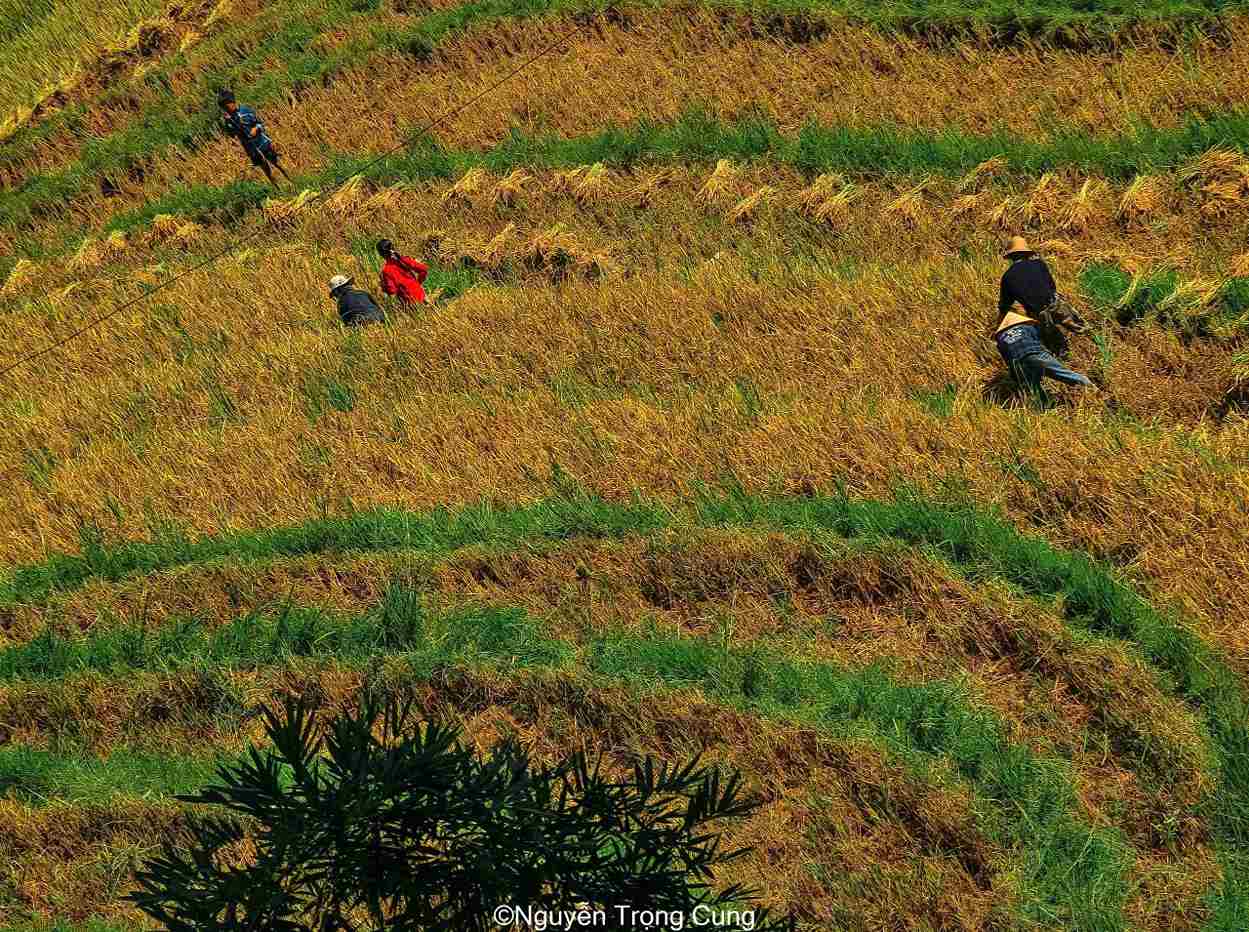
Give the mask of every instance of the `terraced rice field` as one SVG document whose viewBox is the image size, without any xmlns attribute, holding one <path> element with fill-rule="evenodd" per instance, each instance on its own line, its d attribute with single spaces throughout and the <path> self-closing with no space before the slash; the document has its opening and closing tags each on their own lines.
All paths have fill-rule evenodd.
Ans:
<svg viewBox="0 0 1249 932">
<path fill-rule="evenodd" d="M 123 899 L 137 865 L 186 828 L 180 802 L 261 735 L 256 706 L 295 692 L 341 708 L 367 683 L 415 689 L 426 714 L 459 722 L 481 748 L 515 732 L 542 759 L 589 745 L 620 767 L 642 754 L 706 757 L 739 768 L 765 805 L 728 840 L 755 846 L 733 874 L 812 929 L 1242 929 L 1249 925 L 1249 635 L 1249 426 L 1249 118 L 1244 81 L 1249 22 L 1239 4 L 880 4 L 876 3 L 254 2 L 100 10 L 84 23 L 73 81 L 15 53 L 72 41 L 33 12 L 0 60 L 0 86 L 23 102 L 0 127 L 0 337 L 7 362 L 38 351 L 123 301 L 246 236 L 243 246 L 3 378 L 0 471 L 0 926 L 17 929 L 147 929 Z M 1099 387 L 1041 410 L 1017 400 L 991 340 L 1003 238 L 1020 231 L 1036 243 L 1093 325 L 1071 356 Z M 340 329 L 323 283 L 341 271 L 376 291 L 378 237 L 430 263 L 434 306 L 355 333 Z M 274 196 L 230 141 L 211 135 L 213 90 L 225 81 L 260 107 L 297 183 Z M 501 79 L 580 23 L 570 42 L 421 138 L 412 131 Z"/>
</svg>

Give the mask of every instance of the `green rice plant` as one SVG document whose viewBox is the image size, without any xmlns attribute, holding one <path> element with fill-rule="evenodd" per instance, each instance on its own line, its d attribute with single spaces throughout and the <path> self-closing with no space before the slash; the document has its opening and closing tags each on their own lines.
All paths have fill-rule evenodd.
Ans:
<svg viewBox="0 0 1249 932">
<path fill-rule="evenodd" d="M 1175 299 L 1180 296 L 1180 283 L 1178 273 L 1170 268 L 1132 275 L 1111 263 L 1092 263 L 1080 273 L 1080 286 L 1083 293 L 1093 304 L 1114 313 L 1120 324 L 1131 324 L 1151 315 L 1156 316 L 1165 311 L 1182 312 L 1182 308 L 1176 307 Z"/>
<path fill-rule="evenodd" d="M 297 186 L 325 190 L 356 175 L 379 187 L 406 181 L 447 180 L 475 167 L 503 173 L 516 168 L 566 168 L 601 162 L 610 168 L 627 169 L 642 164 L 701 163 L 724 159 L 738 161 L 767 160 L 793 166 L 812 176 L 832 172 L 861 176 L 883 174 L 963 176 L 987 159 L 1004 158 L 1008 170 L 1028 176 L 1063 169 L 1079 169 L 1120 179 L 1172 167 L 1215 145 L 1249 148 L 1249 112 L 1196 116 L 1177 129 L 1143 129 L 1132 135 L 1102 138 L 1076 131 L 1056 135 L 1054 141 L 1036 141 L 1001 135 L 974 136 L 950 130 L 935 133 L 890 127 L 826 127 L 808 123 L 795 137 L 783 136 L 770 116 L 757 108 L 730 122 L 714 119 L 706 108 L 696 105 L 668 125 L 645 121 L 576 137 L 530 134 L 513 129 L 509 137 L 488 151 L 451 151 L 427 139 L 412 138 L 408 149 L 381 158 L 333 153 L 323 169 L 296 178 Z M 158 213 L 176 214 L 190 219 L 238 217 L 259 205 L 271 191 L 259 182 L 240 179 L 219 188 L 200 186 L 178 189 L 141 208 L 115 216 L 105 228 L 127 230 L 149 223 Z M 0 204 L 0 224 L 18 229 L 41 210 L 52 210 L 80 191 L 88 170 L 78 165 L 57 174 L 34 177 Z"/>
<path fill-rule="evenodd" d="M 301 656 L 361 663 L 379 653 L 404 654 L 414 669 L 427 672 L 451 663 L 489 663 L 559 666 L 569 653 L 564 645 L 539 637 L 539 628 L 519 610 L 472 605 L 441 612 L 429 609 L 419 594 L 396 582 L 375 609 L 356 616 L 341 617 L 320 609 L 292 606 L 249 614 L 216 628 L 194 618 L 171 619 L 157 627 L 131 623 L 104 625 L 83 637 L 66 637 L 49 629 L 24 644 L 0 650 L 0 681 L 55 679 L 88 672 L 115 674 L 143 670 L 211 670 L 215 673 L 280 664 Z"/>
<path fill-rule="evenodd" d="M 1224 282 L 1212 300 L 1211 310 L 1215 325 L 1225 332 L 1236 334 L 1243 332 L 1244 328 L 1249 325 L 1249 277 L 1233 277 Z"/>
<path fill-rule="evenodd" d="M 953 383 L 948 383 L 937 391 L 927 391 L 921 390 L 914 392 L 912 396 L 918 404 L 934 416 L 941 418 L 947 418 L 951 416 L 957 395 L 957 386 Z"/>
<path fill-rule="evenodd" d="M 1002 518 L 965 503 L 936 503 L 905 491 L 892 500 L 854 500 L 841 496 L 792 497 L 751 495 L 731 485 L 699 494 L 690 516 L 698 526 L 759 527 L 847 537 L 890 538 L 929 549 L 955 564 L 972 579 L 1004 578 L 1028 594 L 1060 599 L 1063 613 L 1072 624 L 1134 643 L 1177 693 L 1202 713 L 1219 752 L 1221 781 L 1213 807 L 1221 836 L 1239 844 L 1249 844 L 1249 716 L 1236 675 L 1194 632 L 1170 613 L 1157 609 L 1111 573 L 1082 554 L 1059 551 L 1043 539 L 1023 536 Z M 423 514 L 381 509 L 266 531 L 204 539 L 107 544 L 98 530 L 85 525 L 81 555 L 55 554 L 41 563 L 15 569 L 0 589 L 5 602 L 37 600 L 95 578 L 118 579 L 132 574 L 228 557 L 251 560 L 316 553 L 404 549 L 437 554 L 470 544 L 514 545 L 524 540 L 559 540 L 577 536 L 617 538 L 673 526 L 681 520 L 672 508 L 638 499 L 625 503 L 608 502 L 577 489 L 557 472 L 557 494 L 533 505 L 504 509 L 485 504 L 452 511 L 439 509 Z M 62 668 L 65 646 L 46 638 L 14 650 L 52 656 L 52 666 Z M 29 665 L 35 661 L 3 659 L 0 664 Z M 103 646 L 106 658 L 122 648 Z"/>
<path fill-rule="evenodd" d="M 1069 778 L 1049 762 L 1035 761 L 1020 747 L 1009 744 L 997 723 L 971 710 L 964 695 L 946 684 L 914 686 L 895 683 L 881 670 L 846 671 L 827 665 L 792 662 L 758 649 L 729 650 L 713 639 L 646 639 L 621 635 L 594 644 L 589 667 L 594 671 L 646 685 L 654 682 L 668 688 L 700 687 L 715 699 L 766 715 L 797 719 L 839 732 L 857 722 L 868 722 L 898 753 L 948 757 L 958 773 L 969 780 L 991 805 L 1028 812 L 1029 820 L 991 820 L 1004 843 L 1024 848 L 1030 914 L 1099 929 L 1121 929 L 1127 849 L 1122 838 L 1085 827 L 1071 817 L 1074 800 Z"/>
<path fill-rule="evenodd" d="M 12 746 L 0 749 L 0 796 L 11 796 L 29 804 L 39 805 L 55 800 L 84 804 L 105 802 L 116 796 L 172 795 L 196 790 L 210 779 L 223 758 L 172 757 L 155 752 L 126 748 L 114 748 L 104 759 L 88 755 L 66 755 L 50 750 L 25 746 Z"/>
</svg>

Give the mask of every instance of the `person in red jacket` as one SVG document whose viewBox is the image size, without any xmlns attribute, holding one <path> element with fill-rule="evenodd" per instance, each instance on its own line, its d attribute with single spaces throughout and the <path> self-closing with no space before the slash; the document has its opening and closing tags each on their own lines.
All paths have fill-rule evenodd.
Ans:
<svg viewBox="0 0 1249 932">
<path fill-rule="evenodd" d="M 424 264 L 413 259 L 399 254 L 389 239 L 382 239 L 376 248 L 385 261 L 380 274 L 382 291 L 388 295 L 397 296 L 404 305 L 429 304 L 423 286 L 429 268 Z"/>
</svg>

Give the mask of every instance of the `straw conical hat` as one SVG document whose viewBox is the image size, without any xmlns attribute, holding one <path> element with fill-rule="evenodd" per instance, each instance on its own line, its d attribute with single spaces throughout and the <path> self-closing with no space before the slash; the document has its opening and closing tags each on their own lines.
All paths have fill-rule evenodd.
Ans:
<svg viewBox="0 0 1249 932">
<path fill-rule="evenodd" d="M 1011 237 L 1007 247 L 1002 256 L 1009 257 L 1018 253 L 1030 253 L 1034 251 L 1029 245 L 1024 237 L 1016 235 Z"/>
</svg>

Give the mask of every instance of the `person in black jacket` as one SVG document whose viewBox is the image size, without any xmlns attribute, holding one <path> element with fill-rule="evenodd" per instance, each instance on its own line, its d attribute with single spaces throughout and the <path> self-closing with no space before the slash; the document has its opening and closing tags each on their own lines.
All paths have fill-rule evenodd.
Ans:
<svg viewBox="0 0 1249 932">
<path fill-rule="evenodd" d="M 353 278 L 339 274 L 332 277 L 329 284 L 331 297 L 337 302 L 339 317 L 344 325 L 355 326 L 383 322 L 385 318 L 383 312 L 367 292 L 351 287 Z"/>
<path fill-rule="evenodd" d="M 1043 342 L 1041 322 L 1046 320 L 1056 331 L 1060 325 L 1082 332 L 1086 327 L 1078 315 L 1058 294 L 1053 278 L 1045 264 L 1019 235 L 1011 239 L 1004 255 L 1012 264 L 1001 280 L 997 320 L 994 335 L 1000 355 L 1022 385 L 1043 399 L 1042 379 L 1047 376 L 1067 384 L 1091 387 L 1093 383 L 1085 376 L 1066 367 Z M 1015 303 L 1021 304 L 1022 314 L 1013 310 Z"/>
<path fill-rule="evenodd" d="M 1088 327 L 1070 302 L 1061 295 L 1047 265 L 1030 247 L 1022 236 L 1013 236 L 1004 254 L 1011 264 L 1001 281 L 998 309 L 1000 323 L 1017 302 L 1026 314 L 1037 326 L 1042 343 L 1055 355 L 1064 356 L 1069 348 L 1064 330 L 1082 334 Z"/>
</svg>

